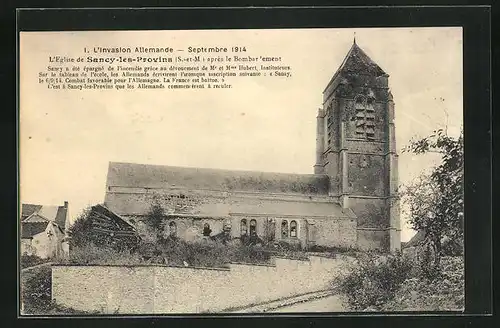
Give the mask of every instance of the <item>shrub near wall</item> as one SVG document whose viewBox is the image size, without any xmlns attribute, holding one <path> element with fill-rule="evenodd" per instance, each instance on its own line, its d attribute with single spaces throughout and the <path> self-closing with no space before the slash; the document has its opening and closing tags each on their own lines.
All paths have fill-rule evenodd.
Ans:
<svg viewBox="0 0 500 328">
<path fill-rule="evenodd" d="M 53 315 L 76 314 L 85 314 L 88 312 L 79 311 L 59 305 L 52 301 L 51 297 L 52 271 L 51 266 L 45 266 L 22 272 L 20 281 L 21 297 L 21 315 Z"/>
<path fill-rule="evenodd" d="M 333 281 L 333 285 L 338 288 L 338 291 L 344 295 L 349 306 L 353 311 L 376 310 L 380 310 L 384 304 L 394 299 L 397 291 L 401 285 L 411 274 L 414 265 L 410 259 L 399 254 L 382 256 L 370 253 L 359 256 L 357 260 L 348 267 L 347 273 Z"/>
<path fill-rule="evenodd" d="M 183 266 L 185 261 L 189 266 L 202 267 L 225 267 L 231 262 L 262 263 L 269 263 L 270 255 L 267 251 L 260 247 L 239 245 L 224 245 L 221 243 L 209 240 L 203 240 L 196 242 L 187 242 L 180 239 L 167 238 L 154 243 L 142 243 L 138 250 L 138 254 L 150 263 L 177 265 Z"/>
<path fill-rule="evenodd" d="M 20 258 L 20 265 L 21 269 L 30 267 L 49 262 L 52 260 L 50 258 L 44 259 L 41 258 L 35 255 L 22 255 Z"/>
<path fill-rule="evenodd" d="M 414 276 L 404 281 L 398 290 L 394 299 L 383 305 L 382 309 L 385 311 L 459 311 L 464 309 L 464 264 L 463 257 L 459 256 L 452 257 L 448 256 L 442 258 L 441 269 L 438 275 L 435 279 L 428 279 L 421 275 Z"/>
</svg>

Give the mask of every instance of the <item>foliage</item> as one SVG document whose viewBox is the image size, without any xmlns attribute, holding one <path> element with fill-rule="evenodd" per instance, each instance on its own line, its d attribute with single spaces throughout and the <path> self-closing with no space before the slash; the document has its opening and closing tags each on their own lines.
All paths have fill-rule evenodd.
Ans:
<svg viewBox="0 0 500 328">
<path fill-rule="evenodd" d="M 223 267 L 232 262 L 263 263 L 269 263 L 270 254 L 261 248 L 242 245 L 224 245 L 223 243 L 206 239 L 196 242 L 187 242 L 177 238 L 169 237 L 165 239 L 161 239 L 157 242 L 153 243 L 142 243 L 138 250 L 144 259 L 153 263 L 157 263 L 183 266 L 185 261 L 189 266 L 206 267 Z"/>
<path fill-rule="evenodd" d="M 103 248 L 112 248 L 116 250 L 133 249 L 137 246 L 138 240 L 134 237 L 116 237 L 111 234 L 96 231 L 93 227 L 91 211 L 91 207 L 87 207 L 82 212 L 68 230 L 70 249 L 71 249 L 70 254 L 75 249 L 84 248 L 90 245 L 94 245 Z"/>
<path fill-rule="evenodd" d="M 152 229 L 157 232 L 158 236 L 162 234 L 163 228 L 163 224 L 165 217 L 165 211 L 158 201 L 155 201 L 151 206 L 144 220 L 145 223 Z"/>
<path fill-rule="evenodd" d="M 45 266 L 21 273 L 21 299 L 24 304 L 23 312 L 27 314 L 43 314 L 46 307 L 51 301 L 51 266 Z"/>
<path fill-rule="evenodd" d="M 68 228 L 68 234 L 70 238 L 69 240 L 70 248 L 73 248 L 83 246 L 89 244 L 94 241 L 95 236 L 92 231 L 92 223 L 90 219 L 91 208 L 87 206 L 77 218 L 73 224 Z"/>
<path fill-rule="evenodd" d="M 72 249 L 68 259 L 61 260 L 61 263 L 68 264 L 75 264 L 114 265 L 125 265 L 144 264 L 144 262 L 140 255 L 135 252 L 128 250 L 119 250 L 109 247 L 102 247 L 91 244 L 86 244 Z"/>
<path fill-rule="evenodd" d="M 383 255 L 372 253 L 368 253 L 359 257 L 347 267 L 345 273 L 333 281 L 332 286 L 345 298 L 347 307 L 355 311 L 427 311 L 460 310 L 464 305 L 464 261 L 462 256 L 444 256 L 438 267 L 433 262 L 428 266 L 424 262 L 430 260 L 424 256 L 410 256 L 406 254 Z"/>
<path fill-rule="evenodd" d="M 432 246 L 436 264 L 439 265 L 440 259 L 444 252 L 442 240 L 446 238 L 457 241 L 463 240 L 463 176 L 464 172 L 463 161 L 463 133 L 457 138 L 450 137 L 440 128 L 430 136 L 417 140 L 411 140 L 409 145 L 403 151 L 421 154 L 432 152 L 441 154 L 441 163 L 434 168 L 430 174 L 423 174 L 411 184 L 405 187 L 402 192 L 403 202 L 408 206 L 410 216 L 409 220 L 414 230 L 425 232 L 425 242 Z"/>
<path fill-rule="evenodd" d="M 462 310 L 464 307 L 464 264 L 463 257 L 459 256 L 451 257 L 445 256 L 442 260 L 438 276 L 430 280 L 422 276 L 413 276 L 403 282 L 396 293 L 396 297 L 383 305 L 381 309 L 385 311 L 435 311 Z"/>
<path fill-rule="evenodd" d="M 22 313 L 24 315 L 59 315 L 82 314 L 91 314 L 86 312 L 73 309 L 59 305 L 51 299 L 51 279 L 52 277 L 50 265 L 37 268 L 22 272 L 21 277 L 21 291 Z"/>
<path fill-rule="evenodd" d="M 355 247 L 349 246 L 351 247 L 333 246 L 324 246 L 314 245 L 309 247 L 308 248 L 308 252 L 315 252 L 319 253 L 328 254 L 332 256 L 334 256 L 337 254 L 343 254 L 352 256 L 356 257 L 360 251 L 360 250 Z M 372 252 L 376 252 L 375 250 Z"/>
<path fill-rule="evenodd" d="M 20 265 L 21 269 L 30 267 L 38 265 L 44 263 L 50 262 L 50 259 L 43 259 L 38 256 L 34 255 L 29 255 L 23 254 L 20 258 Z"/>
<path fill-rule="evenodd" d="M 382 305 L 395 297 L 395 294 L 402 282 L 406 280 L 411 274 L 413 268 L 412 261 L 408 258 L 399 253 L 392 255 L 381 256 L 374 253 L 367 253 L 358 257 L 355 262 L 348 267 L 345 274 L 334 280 L 333 286 L 338 288 L 339 292 L 346 296 L 348 305 L 354 310 L 363 310 L 371 308 L 380 309 Z"/>
</svg>

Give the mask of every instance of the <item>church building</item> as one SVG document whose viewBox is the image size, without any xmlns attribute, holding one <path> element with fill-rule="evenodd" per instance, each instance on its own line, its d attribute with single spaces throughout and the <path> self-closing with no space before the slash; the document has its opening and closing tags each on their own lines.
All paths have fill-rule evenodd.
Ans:
<svg viewBox="0 0 500 328">
<path fill-rule="evenodd" d="M 389 76 L 354 42 L 342 64 L 323 90 L 323 105 L 317 113 L 316 161 L 313 174 L 300 174 L 240 171 L 110 162 L 108 170 L 104 205 L 136 226 L 140 232 L 145 227 L 143 220 L 154 204 L 162 207 L 165 214 L 165 234 L 188 240 L 195 240 L 216 236 L 224 232 L 234 239 L 242 239 L 253 236 L 265 243 L 281 242 L 298 245 L 307 250 L 310 246 L 349 247 L 367 250 L 377 249 L 385 251 L 400 250 L 400 229 L 398 189 L 398 158 L 395 141 L 394 104 L 388 83 Z"/>
</svg>

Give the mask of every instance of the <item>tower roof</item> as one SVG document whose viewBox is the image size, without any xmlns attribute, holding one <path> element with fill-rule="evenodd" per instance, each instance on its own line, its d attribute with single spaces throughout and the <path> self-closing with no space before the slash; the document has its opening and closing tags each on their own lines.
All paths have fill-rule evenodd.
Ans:
<svg viewBox="0 0 500 328">
<path fill-rule="evenodd" d="M 357 44 L 355 38 L 353 43 L 342 63 L 328 84 L 327 87 L 342 73 L 347 75 L 364 74 L 372 75 L 377 77 L 380 76 L 387 75 L 380 66 L 373 61 Z"/>
<path fill-rule="evenodd" d="M 354 40 L 354 42 L 352 46 L 345 58 L 338 71 L 341 71 L 352 74 L 359 74 L 363 73 L 378 76 L 387 74 L 359 47 Z"/>
</svg>

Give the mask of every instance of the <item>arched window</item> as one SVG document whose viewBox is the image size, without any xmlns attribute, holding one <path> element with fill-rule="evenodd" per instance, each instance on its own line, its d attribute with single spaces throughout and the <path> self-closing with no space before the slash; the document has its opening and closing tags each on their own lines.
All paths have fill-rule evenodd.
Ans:
<svg viewBox="0 0 500 328">
<path fill-rule="evenodd" d="M 204 224 L 203 232 L 203 236 L 207 237 L 210 236 L 210 235 L 212 231 L 210 228 L 210 225 L 207 223 Z"/>
<path fill-rule="evenodd" d="M 173 221 L 172 220 L 169 224 L 169 231 L 170 236 L 171 236 L 175 237 L 177 233 L 176 223 Z"/>
<path fill-rule="evenodd" d="M 288 236 L 288 222 L 287 220 L 283 220 L 281 224 L 281 234 L 283 238 L 287 238 Z"/>
<path fill-rule="evenodd" d="M 223 226 L 223 231 L 228 232 L 232 231 L 231 230 L 231 220 L 225 220 Z"/>
<path fill-rule="evenodd" d="M 241 236 L 245 236 L 247 235 L 247 231 L 248 227 L 247 228 L 247 223 L 246 219 L 242 219 L 240 223 L 240 234 Z"/>
<path fill-rule="evenodd" d="M 290 222 L 290 237 L 297 237 L 297 222 L 294 220 Z"/>
<path fill-rule="evenodd" d="M 257 223 L 256 225 L 256 220 L 254 219 L 253 218 L 250 222 L 250 235 L 252 236 L 256 236 L 257 234 L 256 229 Z"/>
</svg>

